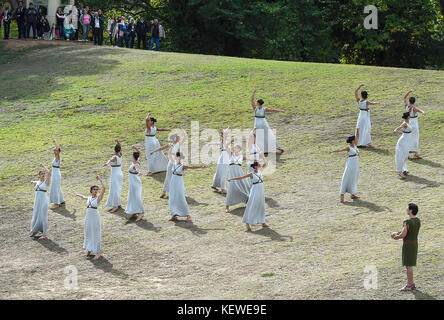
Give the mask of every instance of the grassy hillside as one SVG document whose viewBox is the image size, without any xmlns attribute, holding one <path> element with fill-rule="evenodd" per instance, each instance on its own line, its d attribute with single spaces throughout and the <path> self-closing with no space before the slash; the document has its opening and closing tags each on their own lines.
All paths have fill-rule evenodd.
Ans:
<svg viewBox="0 0 444 320">
<path fill-rule="evenodd" d="M 0 64 L 0 195 L 0 238 L 3 244 L 0 249 L 0 297 L 9 299 L 28 298 L 182 299 L 186 298 L 283 299 L 444 299 L 444 262 L 442 200 L 444 189 L 444 113 L 442 109 L 444 72 L 358 66 L 278 62 L 223 57 L 149 52 L 116 48 L 63 44 L 15 50 L 0 41 Z M 241 222 L 243 206 L 234 207 L 231 215 L 224 212 L 225 198 L 209 189 L 216 166 L 188 172 L 184 178 L 193 224 L 168 222 L 168 201 L 159 198 L 165 174 L 142 178 L 147 222 L 127 222 L 122 211 L 116 215 L 107 214 L 103 201 L 99 209 L 103 219 L 103 259 L 95 262 L 86 259 L 82 250 L 85 204 L 73 195 L 87 192 L 97 173 L 109 180 L 109 168 L 101 168 L 112 153 L 113 138 L 121 138 L 124 154 L 123 168 L 129 167 L 131 144 L 144 148 L 144 117 L 149 110 L 158 120 L 158 127 L 175 128 L 181 125 L 190 133 L 190 120 L 200 121 L 200 129 L 231 127 L 247 129 L 254 125 L 249 96 L 254 87 L 269 107 L 285 109 L 286 113 L 268 115 L 269 124 L 277 130 L 279 142 L 287 151 L 277 159 L 277 172 L 265 176 L 268 230 L 257 227 L 247 234 Z M 360 160 L 361 172 L 358 190 L 361 200 L 339 205 L 339 190 L 346 155 L 332 155 L 327 152 L 345 145 L 345 138 L 353 133 L 358 114 L 353 91 L 361 83 L 365 83 L 371 99 L 381 102 L 372 112 L 374 142 L 379 148 L 375 150 L 362 150 Z M 55 137 L 60 142 L 63 160 L 62 185 L 67 207 L 49 212 L 49 240 L 35 241 L 28 237 L 34 193 L 30 180 L 35 179 L 41 162 L 49 165 L 52 160 L 52 141 Z M 412 176 L 402 182 L 395 173 L 394 157 L 397 138 L 392 132 L 402 121 L 402 96 L 413 87 L 420 105 L 428 114 L 420 119 L 422 161 L 412 160 L 407 163 Z M 421 230 L 415 293 L 401 293 L 397 290 L 405 283 L 405 273 L 401 263 L 401 243 L 390 240 L 390 232 L 399 230 L 405 217 L 405 207 L 410 200 L 418 203 L 423 226 Z M 75 292 L 64 289 L 64 267 L 75 264 L 79 273 L 79 288 Z M 378 267 L 378 290 L 364 290 L 365 266 Z M 127 176 L 124 171 L 123 204 L 127 197 Z M 159 133 L 161 145 L 167 143 L 167 133 Z"/>
</svg>

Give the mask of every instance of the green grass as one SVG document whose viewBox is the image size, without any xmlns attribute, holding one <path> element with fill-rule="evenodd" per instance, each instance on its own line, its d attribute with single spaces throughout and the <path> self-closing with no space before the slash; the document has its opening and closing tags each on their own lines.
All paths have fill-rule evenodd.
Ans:
<svg viewBox="0 0 444 320">
<path fill-rule="evenodd" d="M 0 236 L 4 244 L 0 250 L 0 280 L 6 289 L 0 291 L 1 298 L 69 298 L 136 298 L 309 299 L 443 299 L 444 250 L 440 242 L 444 235 L 441 213 L 444 178 L 443 72 L 359 66 L 266 61 L 224 57 L 151 52 L 105 47 L 62 45 L 17 52 L 13 60 L 0 60 L 0 141 L 3 150 L 0 159 Z M 225 199 L 209 189 L 215 167 L 187 172 L 184 179 L 194 225 L 168 223 L 168 202 L 159 198 L 164 175 L 142 178 L 147 223 L 140 225 L 126 222 L 122 215 L 109 215 L 102 202 L 104 260 L 95 264 L 85 260 L 82 253 L 84 204 L 75 197 L 76 193 L 87 193 L 97 174 L 109 180 L 109 168 L 101 168 L 112 153 L 114 137 L 120 138 L 125 153 L 123 167 L 129 166 L 131 144 L 144 148 L 144 116 L 151 110 L 161 128 L 184 127 L 190 134 L 190 121 L 199 121 L 200 129 L 251 128 L 253 124 L 250 97 L 252 88 L 258 88 L 257 97 L 266 100 L 266 106 L 285 109 L 286 113 L 270 115 L 267 121 L 276 129 L 280 144 L 287 150 L 277 161 L 277 172 L 265 176 L 268 230 L 255 229 L 247 234 L 241 222 L 243 206 L 235 206 L 231 215 L 224 212 Z M 381 102 L 372 112 L 373 138 L 378 150 L 363 150 L 360 159 L 361 174 L 358 190 L 362 200 L 338 205 L 339 190 L 346 155 L 329 155 L 328 151 L 344 146 L 346 137 L 353 133 L 357 117 L 354 88 L 364 82 L 371 99 Z M 55 137 L 60 143 L 64 160 L 62 174 L 67 208 L 49 212 L 49 243 L 42 244 L 26 238 L 31 218 L 34 193 L 29 181 L 35 179 L 41 162 L 49 165 L 52 160 L 52 141 Z M 411 177 L 405 181 L 399 181 L 394 166 L 394 155 L 397 138 L 391 131 L 402 122 L 402 97 L 411 87 L 428 116 L 420 117 L 422 161 L 408 161 Z M 405 205 L 411 201 L 418 203 L 422 222 L 416 283 L 420 291 L 414 294 L 402 294 L 397 291 L 404 284 L 405 276 L 400 260 L 401 244 L 390 239 L 390 232 L 399 230 L 405 217 Z M 64 290 L 64 268 L 74 264 L 79 270 L 79 290 L 75 292 Z M 379 289 L 364 290 L 364 267 L 374 264 L 378 269 Z M 122 198 L 125 206 L 127 194 L 127 178 L 125 174 Z M 0 41 L 0 56 L 11 55 Z M 167 143 L 167 134 L 159 133 L 161 145 Z"/>
</svg>

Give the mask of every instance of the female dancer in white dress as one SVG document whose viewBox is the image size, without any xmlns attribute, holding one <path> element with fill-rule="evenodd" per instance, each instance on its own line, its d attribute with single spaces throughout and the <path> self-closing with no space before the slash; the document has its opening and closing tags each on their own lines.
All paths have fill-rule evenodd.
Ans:
<svg viewBox="0 0 444 320">
<path fill-rule="evenodd" d="M 140 154 L 140 150 L 135 146 L 131 147 L 134 149 L 132 163 L 129 168 L 129 180 L 128 197 L 127 206 L 125 212 L 126 214 L 131 215 L 130 218 L 137 217 L 136 221 L 142 220 L 144 213 L 144 208 L 142 200 L 142 183 L 139 177 L 140 169 L 140 164 L 139 160 Z"/>
<path fill-rule="evenodd" d="M 157 152 L 163 151 L 163 150 L 167 149 L 171 149 L 173 155 L 177 153 L 177 152 L 181 152 L 180 147 L 184 144 L 187 139 L 188 136 L 185 130 L 181 127 L 180 129 L 184 132 L 183 133 L 182 139 L 179 135 L 175 134 L 174 134 L 169 137 L 171 143 L 155 150 L 150 153 L 151 155 Z M 166 193 L 169 192 L 169 187 L 171 179 L 173 163 L 169 160 L 168 163 L 167 171 L 164 182 L 163 191 L 160 197 L 160 198 L 164 198 L 166 197 Z"/>
<path fill-rule="evenodd" d="M 226 143 L 227 145 L 226 139 L 228 134 L 231 129 L 229 126 L 228 128 L 220 132 L 221 141 L 218 143 L 220 148 L 221 152 L 220 156 L 218 160 L 216 173 L 213 178 L 213 182 L 211 188 L 217 191 L 219 187 L 222 194 L 227 194 L 226 188 L 226 184 L 227 172 L 229 161 L 229 157 L 226 148 Z"/>
<path fill-rule="evenodd" d="M 101 178 L 98 176 L 95 178 L 101 183 L 102 189 L 98 196 L 99 186 L 92 186 L 90 189 L 91 196 L 87 197 L 77 193 L 77 196 L 87 201 L 87 208 L 84 226 L 84 242 L 83 247 L 87 252 L 87 257 L 93 253 L 94 255 L 93 260 L 96 260 L 100 258 L 101 246 L 101 217 L 98 210 L 98 204 L 102 201 L 105 190 L 105 186 Z"/>
<path fill-rule="evenodd" d="M 239 180 L 235 181 L 228 182 L 228 190 L 226 198 L 226 212 L 229 213 L 230 211 L 230 206 L 240 203 L 247 203 L 249 196 L 250 186 L 246 180 Z M 229 163 L 229 178 L 235 178 L 239 177 L 244 176 L 244 173 L 242 167 L 243 160 L 246 159 L 241 152 L 242 149 L 240 145 L 236 145 L 234 148 L 234 153 L 231 152 L 230 146 L 226 145 L 227 152 L 230 158 Z"/>
<path fill-rule="evenodd" d="M 397 143 L 396 148 L 395 160 L 397 171 L 401 178 L 405 179 L 408 174 L 407 163 L 410 148 L 411 144 L 411 139 L 412 127 L 409 122 L 410 120 L 410 112 L 405 112 L 402 117 L 404 121 L 399 127 L 394 130 L 394 133 L 397 133 L 400 129 L 403 133 L 399 139 Z"/>
<path fill-rule="evenodd" d="M 121 145 L 118 139 L 115 139 L 116 144 L 114 148 L 115 153 L 104 165 L 104 167 L 110 165 L 111 167 L 110 184 L 110 188 L 108 197 L 106 205 L 108 207 L 113 207 L 108 212 L 112 213 L 116 212 L 121 205 L 121 193 L 123 181 L 123 174 L 121 168 L 122 158 L 122 154 Z"/>
<path fill-rule="evenodd" d="M 151 152 L 159 148 L 160 144 L 156 136 L 156 132 L 169 131 L 171 130 L 158 128 L 155 126 L 156 118 L 150 117 L 150 113 L 148 113 L 145 120 L 146 122 L 145 137 L 145 149 L 147 161 L 148 171 L 147 176 L 150 176 L 155 173 L 165 171 L 167 171 L 168 161 L 164 154 L 160 152 L 151 154 Z"/>
<path fill-rule="evenodd" d="M 409 96 L 414 90 L 410 90 L 405 96 L 404 99 L 405 111 L 410 113 L 410 125 L 412 126 L 411 141 L 411 145 L 408 153 L 414 153 L 416 158 L 423 159 L 419 153 L 419 132 L 418 113 L 425 115 L 427 114 L 423 111 L 415 106 L 416 99 L 415 97 L 411 97 L 407 100 Z"/>
<path fill-rule="evenodd" d="M 35 195 L 33 211 L 33 215 L 31 223 L 31 231 L 30 235 L 32 238 L 34 236 L 39 232 L 43 233 L 41 239 L 47 238 L 48 214 L 48 207 L 47 190 L 51 183 L 51 173 L 43 164 L 39 164 L 43 170 L 39 172 L 39 181 L 31 181 L 32 184 L 35 184 Z"/>
<path fill-rule="evenodd" d="M 281 112 L 285 112 L 284 110 L 272 109 L 267 108 L 263 107 L 264 101 L 261 99 L 257 100 L 257 105 L 255 99 L 255 95 L 256 89 L 254 89 L 251 100 L 251 104 L 255 114 L 254 128 L 259 129 L 257 132 L 258 136 L 258 143 L 264 153 L 274 152 L 277 149 L 284 153 L 284 149 L 280 147 L 275 136 L 273 132 L 270 128 L 268 123 L 265 117 L 266 112 L 273 113 Z"/>
<path fill-rule="evenodd" d="M 368 96 L 367 91 L 362 91 L 360 99 L 358 91 L 365 85 L 361 84 L 355 91 L 355 96 L 360 111 L 356 127 L 356 133 L 359 128 L 361 138 L 360 138 L 359 142 L 358 147 L 365 147 L 376 148 L 372 143 L 371 136 L 371 127 L 370 110 L 369 106 L 378 104 L 378 102 L 372 102 L 367 100 Z"/>
<path fill-rule="evenodd" d="M 258 162 L 254 162 L 251 166 L 254 171 L 244 176 L 235 178 L 230 178 L 228 182 L 250 178 L 252 182 L 252 187 L 250 191 L 249 198 L 243 217 L 242 222 L 246 224 L 247 231 L 251 231 L 251 225 L 262 224 L 262 227 L 269 227 L 265 222 L 265 197 L 263 183 L 263 178 L 262 171 L 267 165 L 266 161 L 262 167 Z"/>
<path fill-rule="evenodd" d="M 168 152 L 169 159 L 173 164 L 172 171 L 172 175 L 170 183 L 169 200 L 169 204 L 170 214 L 172 217 L 170 221 L 177 221 L 177 216 L 186 217 L 188 222 L 191 221 L 191 217 L 189 213 L 189 210 L 185 195 L 185 188 L 184 184 L 183 175 L 185 169 L 192 169 L 203 168 L 206 166 L 187 166 L 183 164 L 181 160 L 185 158 L 182 153 L 178 152 L 173 156 L 171 147 Z"/>
<path fill-rule="evenodd" d="M 60 154 L 61 150 L 55 139 L 53 141 L 56 147 L 53 151 L 55 156 L 52 163 L 52 183 L 50 189 L 50 200 L 49 202 L 54 204 L 52 209 L 58 208 L 65 203 L 62 192 L 61 187 L 61 176 L 60 169 L 61 161 Z"/>
<path fill-rule="evenodd" d="M 258 162 L 261 158 L 265 164 L 266 160 L 266 159 L 263 152 L 262 151 L 256 143 L 256 128 L 250 132 L 247 145 L 248 149 L 246 158 L 247 162 L 247 172 L 250 173 L 254 171 L 253 167 L 251 166 L 254 162 Z"/>
<path fill-rule="evenodd" d="M 357 131 L 356 136 L 350 136 L 347 140 L 348 146 L 344 148 L 332 151 L 330 153 L 339 152 L 348 152 L 348 157 L 345 170 L 343 174 L 340 192 L 340 202 L 344 204 L 344 196 L 347 192 L 351 194 L 351 199 L 358 199 L 357 192 L 357 188 L 359 176 L 359 151 L 357 147 L 360 139 L 359 134 L 360 131 L 358 127 Z"/>
</svg>

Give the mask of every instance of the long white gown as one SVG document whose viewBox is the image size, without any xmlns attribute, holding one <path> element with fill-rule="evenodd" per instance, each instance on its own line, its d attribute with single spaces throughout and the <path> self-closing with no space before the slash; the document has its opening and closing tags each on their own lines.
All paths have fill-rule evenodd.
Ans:
<svg viewBox="0 0 444 320">
<path fill-rule="evenodd" d="M 106 205 L 108 207 L 114 207 L 121 206 L 121 193 L 123 181 L 123 174 L 121 168 L 122 158 L 115 154 L 116 160 L 110 163 L 111 168 L 110 185 L 109 193 Z"/>
<path fill-rule="evenodd" d="M 152 155 L 150 155 L 151 152 L 159 148 L 160 144 L 156 136 L 157 131 L 157 127 L 151 126 L 149 133 L 147 128 L 145 131 L 145 148 L 147 161 L 149 172 L 154 173 L 165 171 L 167 171 L 168 161 L 163 152 L 157 152 Z"/>
<path fill-rule="evenodd" d="M 248 200 L 250 187 L 248 182 L 244 179 L 242 180 L 236 180 L 228 182 L 228 187 L 226 199 L 226 206 L 231 206 L 240 203 L 246 203 Z M 233 153 L 230 159 L 229 170 L 229 178 L 235 178 L 245 176 L 242 168 L 243 156 L 241 155 L 237 156 Z"/>
<path fill-rule="evenodd" d="M 350 146 L 350 149 L 348 153 L 348 157 L 345 170 L 343 174 L 340 192 L 341 195 L 344 195 L 345 193 L 349 193 L 352 195 L 356 195 L 360 169 L 359 168 L 359 151 L 357 147 Z"/>
<path fill-rule="evenodd" d="M 38 181 L 35 186 L 35 191 L 36 191 L 35 195 L 33 211 L 33 215 L 31 223 L 31 233 L 41 232 L 46 235 L 47 231 L 48 223 L 48 209 L 47 188 L 46 181 Z"/>
<path fill-rule="evenodd" d="M 168 160 L 168 163 L 167 170 L 164 182 L 163 191 L 164 193 L 169 192 L 170 186 L 170 182 L 171 180 L 173 163 L 172 162 Z M 180 150 L 180 144 L 179 142 L 177 143 L 171 143 L 169 144 L 169 148 L 173 150 L 171 152 L 173 156 L 178 152 L 182 152 Z"/>
<path fill-rule="evenodd" d="M 175 216 L 175 215 L 184 217 L 189 215 L 189 208 L 186 200 L 185 193 L 185 189 L 183 177 L 183 164 L 174 163 L 172 169 L 172 175 L 170 184 L 169 199 L 169 207 L 171 216 Z"/>
<path fill-rule="evenodd" d="M 275 152 L 279 145 L 276 138 L 267 121 L 265 117 L 266 112 L 266 108 L 263 107 L 261 108 L 256 107 L 254 111 L 255 115 L 254 127 L 256 128 L 256 142 L 260 148 L 265 153 Z"/>
<path fill-rule="evenodd" d="M 411 113 L 408 104 L 406 107 L 406 112 L 410 112 L 410 117 L 409 124 L 411 125 L 412 129 L 411 138 L 410 136 L 411 145 L 410 143 L 409 153 L 419 153 L 419 130 L 418 113 L 414 112 L 413 108 Z"/>
<path fill-rule="evenodd" d="M 253 225 L 265 223 L 265 198 L 262 173 L 258 172 L 259 173 L 253 173 L 252 183 L 252 187 L 250 191 L 249 198 L 243 217 L 242 222 L 251 225 Z"/>
<path fill-rule="evenodd" d="M 407 122 L 407 127 L 402 129 L 403 134 L 402 134 L 397 143 L 396 148 L 395 160 L 397 172 L 408 172 L 407 166 L 407 162 L 409 154 L 409 150 L 411 145 L 411 140 L 412 126 L 408 123 Z"/>
<path fill-rule="evenodd" d="M 226 186 L 227 172 L 229 161 L 229 157 L 224 145 L 223 142 L 220 142 L 220 148 L 221 152 L 220 156 L 218 160 L 216 173 L 215 174 L 213 178 L 213 182 L 212 186 L 224 190 L 226 190 Z"/>
<path fill-rule="evenodd" d="M 250 173 L 254 171 L 254 170 L 251 166 L 254 162 L 255 161 L 257 161 L 257 163 L 260 159 L 260 154 L 262 151 L 260 147 L 256 144 L 252 144 L 248 153 L 247 154 L 247 173 Z M 253 160 L 255 160 L 254 161 L 250 161 L 250 159 Z"/>
<path fill-rule="evenodd" d="M 61 160 L 60 158 L 58 163 L 54 157 L 52 164 L 51 184 L 50 189 L 50 201 L 48 202 L 55 204 L 61 204 L 65 202 L 63 196 L 63 194 L 61 188 L 61 174 L 60 170 Z"/>
<path fill-rule="evenodd" d="M 365 101 L 360 101 L 358 102 L 358 106 L 360 110 L 359 116 L 357 122 L 356 129 L 359 129 L 360 133 L 360 138 L 358 144 L 358 146 L 366 146 L 370 144 L 371 142 L 371 129 L 370 110 L 368 105 L 367 104 L 367 100 L 363 100 Z"/>
<path fill-rule="evenodd" d="M 142 183 L 137 171 L 136 168 L 136 164 L 132 163 L 129 169 L 129 178 L 128 199 L 127 206 L 125 212 L 127 214 L 139 214 L 144 213 L 144 208 L 142 200 Z"/>
<path fill-rule="evenodd" d="M 84 241 L 83 248 L 86 250 L 96 254 L 100 253 L 101 249 L 101 217 L 98 211 L 98 197 L 88 197 L 87 204 L 87 208 L 84 226 Z"/>
</svg>

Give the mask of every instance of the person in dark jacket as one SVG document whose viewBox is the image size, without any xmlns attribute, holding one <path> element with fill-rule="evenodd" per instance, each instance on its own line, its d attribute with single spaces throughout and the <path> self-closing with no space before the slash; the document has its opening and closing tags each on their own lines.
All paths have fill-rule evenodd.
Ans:
<svg viewBox="0 0 444 320">
<path fill-rule="evenodd" d="M 19 1 L 18 6 L 16 10 L 15 15 L 18 27 L 18 39 L 26 39 L 26 34 L 25 15 L 25 9 L 23 5 L 23 1 Z"/>
<path fill-rule="evenodd" d="M 26 34 L 27 38 L 30 38 L 30 29 L 32 28 L 33 39 L 37 39 L 37 21 L 38 13 L 36 8 L 34 8 L 33 3 L 30 3 L 28 7 L 29 8 L 25 10 L 26 24 Z"/>
<path fill-rule="evenodd" d="M 103 39 L 104 21 L 104 17 L 100 9 L 94 13 L 94 17 L 92 19 L 93 28 L 93 32 L 94 44 L 97 45 L 103 45 Z"/>
<path fill-rule="evenodd" d="M 44 34 L 50 31 L 50 26 L 48 21 L 45 16 L 40 16 L 40 18 L 38 24 L 38 38 L 42 39 L 43 37 L 44 39 Z"/>
<path fill-rule="evenodd" d="M 148 25 L 143 16 L 140 16 L 140 20 L 138 21 L 136 26 L 137 40 L 137 48 L 140 49 L 140 44 L 142 41 L 143 45 L 143 49 L 147 49 L 147 37 Z"/>
<path fill-rule="evenodd" d="M 4 38 L 5 40 L 9 39 L 10 27 L 10 25 L 12 17 L 12 12 L 10 8 L 8 3 L 4 5 L 4 10 L 1 15 L 2 15 L 2 17 L 1 19 L 4 26 Z"/>
<path fill-rule="evenodd" d="M 160 39 L 159 24 L 157 19 L 154 19 L 154 21 L 151 27 L 151 40 L 149 48 L 149 50 L 152 50 L 153 48 L 154 42 L 156 45 L 156 51 L 159 51 Z"/>
<path fill-rule="evenodd" d="M 59 31 L 59 39 L 61 40 L 65 38 L 64 33 L 64 25 L 65 17 L 66 17 L 61 7 L 58 7 L 56 14 L 56 18 L 57 28 Z"/>
<path fill-rule="evenodd" d="M 134 18 L 130 18 L 130 22 L 129 22 L 127 27 L 128 31 L 129 39 L 129 46 L 130 48 L 134 48 L 134 46 L 136 35 L 136 24 L 134 20 Z"/>
</svg>

